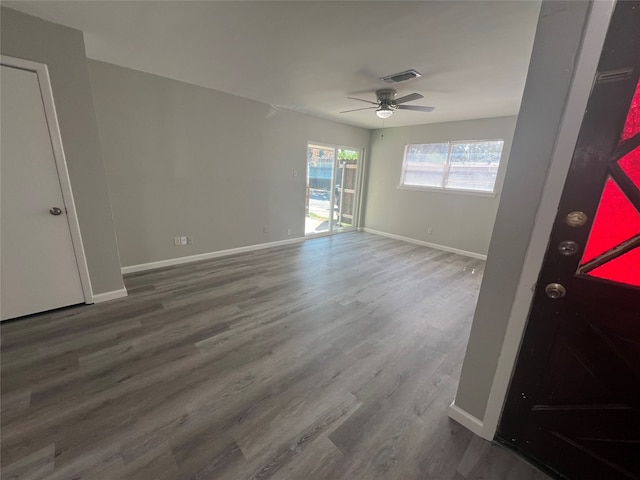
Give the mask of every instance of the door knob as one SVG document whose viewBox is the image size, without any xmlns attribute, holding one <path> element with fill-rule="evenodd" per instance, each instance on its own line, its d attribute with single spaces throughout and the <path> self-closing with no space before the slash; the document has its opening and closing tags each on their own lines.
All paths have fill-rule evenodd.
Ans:
<svg viewBox="0 0 640 480">
<path fill-rule="evenodd" d="M 62 211 L 60 208 L 56 207 L 51 207 L 49 211 L 51 215 L 52 215 L 56 216 L 61 215 Z"/>
<path fill-rule="evenodd" d="M 545 288 L 545 292 L 548 297 L 552 299 L 558 299 L 563 298 L 566 294 L 566 290 L 564 286 L 558 283 L 549 283 Z"/>
</svg>

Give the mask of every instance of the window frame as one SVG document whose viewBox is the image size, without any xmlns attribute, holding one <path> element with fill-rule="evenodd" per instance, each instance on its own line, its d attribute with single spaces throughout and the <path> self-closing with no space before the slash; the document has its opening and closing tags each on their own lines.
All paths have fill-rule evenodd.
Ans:
<svg viewBox="0 0 640 480">
<path fill-rule="evenodd" d="M 467 195 L 493 197 L 497 196 L 497 186 L 504 153 L 504 139 L 496 138 L 497 139 L 463 140 L 435 141 L 427 143 L 411 143 L 405 144 L 399 182 L 396 188 L 401 189 L 425 191 L 429 191 Z M 484 143 L 487 142 L 502 142 L 502 148 L 495 180 L 492 191 L 446 187 L 446 183 L 449 176 L 453 144 Z M 433 145 L 435 144 L 446 144 L 448 147 L 447 157 L 442 178 L 442 186 L 437 186 L 407 185 L 403 183 L 406 175 L 407 157 L 407 153 L 410 147 L 414 145 Z"/>
</svg>

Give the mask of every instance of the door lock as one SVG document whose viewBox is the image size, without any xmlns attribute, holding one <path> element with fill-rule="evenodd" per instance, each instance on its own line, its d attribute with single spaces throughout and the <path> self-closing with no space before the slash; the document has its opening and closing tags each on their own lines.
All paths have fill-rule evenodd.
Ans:
<svg viewBox="0 0 640 480">
<path fill-rule="evenodd" d="M 56 207 L 51 207 L 49 211 L 51 215 L 57 216 L 62 214 L 62 210 L 60 208 Z"/>
<path fill-rule="evenodd" d="M 584 225 L 587 221 L 588 217 L 584 212 L 580 211 L 572 211 L 565 216 L 565 221 L 569 226 L 574 227 L 580 227 Z"/>
<path fill-rule="evenodd" d="M 577 253 L 579 248 L 578 244 L 573 241 L 563 241 L 559 243 L 558 248 L 559 253 L 565 256 L 571 256 Z"/>
</svg>

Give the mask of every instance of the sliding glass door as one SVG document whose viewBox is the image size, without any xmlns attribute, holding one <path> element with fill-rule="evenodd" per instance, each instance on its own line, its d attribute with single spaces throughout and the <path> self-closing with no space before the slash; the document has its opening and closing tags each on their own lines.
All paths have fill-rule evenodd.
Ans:
<svg viewBox="0 0 640 480">
<path fill-rule="evenodd" d="M 318 144 L 309 144 L 307 152 L 307 177 L 305 231 L 305 235 L 327 234 L 349 230 L 353 230 L 357 225 L 358 216 L 361 150 L 352 148 Z"/>
</svg>

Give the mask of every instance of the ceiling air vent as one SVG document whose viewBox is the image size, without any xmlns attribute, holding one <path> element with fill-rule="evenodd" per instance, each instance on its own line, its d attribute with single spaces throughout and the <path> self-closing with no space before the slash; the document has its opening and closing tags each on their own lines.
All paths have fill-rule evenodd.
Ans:
<svg viewBox="0 0 640 480">
<path fill-rule="evenodd" d="M 413 69 L 380 78 L 387 83 L 397 83 L 405 81 L 416 78 L 421 77 L 421 74 Z"/>
</svg>

